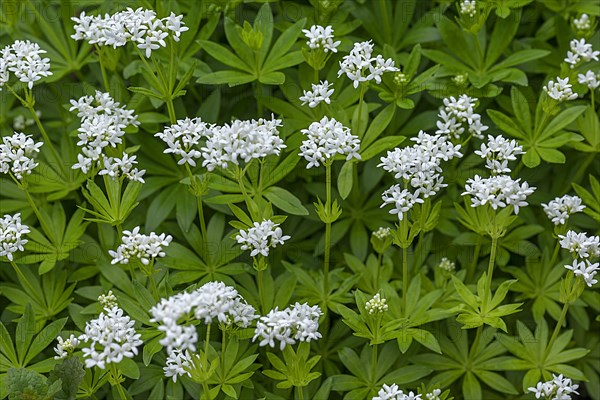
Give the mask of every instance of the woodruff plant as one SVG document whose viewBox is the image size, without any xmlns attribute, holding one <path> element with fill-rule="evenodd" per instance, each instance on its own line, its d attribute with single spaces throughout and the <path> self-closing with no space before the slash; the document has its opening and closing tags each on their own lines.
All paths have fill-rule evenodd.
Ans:
<svg viewBox="0 0 600 400">
<path fill-rule="evenodd" d="M 600 84 L 598 9 L 586 1 L 461 0 L 441 2 L 409 0 L 261 1 L 180 1 L 131 3 L 127 9 L 116 3 L 2 2 L 0 43 L 0 189 L 0 399 L 316 399 L 431 400 L 507 398 L 600 399 L 599 272 L 600 243 L 599 120 L 595 98 Z"/>
</svg>

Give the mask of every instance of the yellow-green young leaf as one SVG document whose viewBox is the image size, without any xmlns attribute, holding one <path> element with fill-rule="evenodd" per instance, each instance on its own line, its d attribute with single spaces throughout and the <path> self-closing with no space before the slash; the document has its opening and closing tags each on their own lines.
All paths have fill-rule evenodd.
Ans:
<svg viewBox="0 0 600 400">
<path fill-rule="evenodd" d="M 566 162 L 566 158 L 564 154 L 556 149 L 541 147 L 537 149 L 541 158 L 545 161 L 551 163 L 558 163 L 563 164 Z"/>
<path fill-rule="evenodd" d="M 522 158 L 523 164 L 529 168 L 534 168 L 538 166 L 539 165 L 541 161 L 540 157 L 537 152 L 537 149 L 533 148 L 529 148 L 531 149 L 527 149 L 526 153 L 524 154 Z"/>
</svg>

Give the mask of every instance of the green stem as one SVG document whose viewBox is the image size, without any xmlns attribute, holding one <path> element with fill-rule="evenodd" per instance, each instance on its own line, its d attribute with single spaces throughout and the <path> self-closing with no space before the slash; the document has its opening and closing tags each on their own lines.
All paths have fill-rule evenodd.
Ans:
<svg viewBox="0 0 600 400">
<path fill-rule="evenodd" d="M 259 301 L 262 313 L 266 312 L 266 310 L 265 305 L 263 300 L 264 298 L 264 289 L 263 270 L 261 269 L 257 271 L 257 282 L 259 294 Z"/>
<path fill-rule="evenodd" d="M 360 127 L 362 119 L 362 112 L 364 95 L 365 89 L 364 91 L 364 87 L 361 83 L 360 90 L 359 105 L 358 112 L 357 131 L 355 134 L 360 137 L 362 137 Z"/>
<path fill-rule="evenodd" d="M 205 351 L 205 357 L 208 358 L 208 350 L 210 339 L 211 327 L 211 323 L 207 324 L 207 330 L 205 340 L 204 353 Z"/>
<path fill-rule="evenodd" d="M 595 89 L 591 89 L 591 103 L 592 109 L 595 113 Z"/>
<path fill-rule="evenodd" d="M 315 84 L 318 84 L 319 82 L 319 70 L 315 68 L 314 71 L 314 76 Z"/>
<path fill-rule="evenodd" d="M 222 336 L 221 355 L 221 368 L 224 373 L 226 373 L 225 368 L 225 354 L 227 342 L 227 334 L 225 330 L 223 330 L 222 332 Z"/>
<path fill-rule="evenodd" d="M 110 86 L 103 60 L 102 52 L 100 48 L 96 43 L 94 46 L 98 55 L 101 72 L 103 82 L 106 92 L 110 92 Z"/>
<path fill-rule="evenodd" d="M 559 241 L 558 240 L 553 251 L 552 257 L 550 261 L 549 266 L 552 267 L 554 266 L 558 257 L 561 246 Z"/>
<path fill-rule="evenodd" d="M 204 381 L 202 383 L 203 391 L 204 395 L 205 393 L 205 398 L 206 400 L 210 400 L 209 388 L 207 383 L 208 382 Z M 202 399 L 203 396 L 199 398 Z"/>
<path fill-rule="evenodd" d="M 111 362 L 110 367 L 110 373 L 112 377 L 112 381 L 116 383 L 112 386 L 116 386 L 118 392 L 121 399 L 122 400 L 127 400 L 127 396 L 125 395 L 124 390 L 120 382 L 121 378 L 117 368 L 117 365 Z"/>
<path fill-rule="evenodd" d="M 304 388 L 301 386 L 296 386 L 296 390 L 298 397 L 299 400 L 304 400 L 304 392 L 303 394 Z"/>
<path fill-rule="evenodd" d="M 402 293 L 403 297 L 402 301 L 403 303 L 402 309 L 406 318 L 407 316 L 407 303 L 408 281 L 408 251 L 407 247 L 402 247 L 402 272 L 403 274 L 402 279 L 403 289 Z"/>
<path fill-rule="evenodd" d="M 472 281 L 476 271 L 479 258 L 479 256 L 481 248 L 481 244 L 479 239 L 478 237 L 478 241 L 475 247 L 473 259 L 469 266 L 467 271 L 466 282 L 470 282 Z"/>
<path fill-rule="evenodd" d="M 327 299 L 329 295 L 329 281 L 330 254 L 331 232 L 331 222 L 328 221 L 332 213 L 331 184 L 331 162 L 326 162 L 325 166 L 326 168 L 326 208 L 328 215 L 328 220 L 325 225 L 325 237 L 324 260 L 324 293 Z"/>
<path fill-rule="evenodd" d="M 546 349 L 546 354 L 550 351 L 554 343 L 557 338 L 564 323 L 567 313 L 570 302 L 565 302 L 563 306 L 562 310 L 556 325 L 550 340 Z"/>
<path fill-rule="evenodd" d="M 382 268 L 383 254 L 384 253 L 379 253 L 378 256 L 378 263 L 376 272 L 375 289 L 378 290 L 379 290 L 379 285 L 380 269 Z"/>
<path fill-rule="evenodd" d="M 478 327 L 476 331 L 476 334 L 472 347 L 471 346 L 470 357 L 468 358 L 472 359 L 473 353 L 475 349 L 479 346 L 479 342 L 481 338 L 483 327 L 483 325 L 482 325 Z"/>
<path fill-rule="evenodd" d="M 161 297 L 158 290 L 155 279 L 154 280 L 153 268 L 150 272 L 149 270 L 149 278 L 151 285 L 154 298 L 157 301 L 159 301 Z"/>
<path fill-rule="evenodd" d="M 486 290 L 484 294 L 484 305 L 487 305 L 488 301 L 490 300 L 489 295 L 490 297 L 491 290 L 493 271 L 495 263 L 496 252 L 497 248 L 497 244 L 498 238 L 494 235 L 492 238 L 491 250 L 489 262 L 488 266 L 487 275 Z"/>
<path fill-rule="evenodd" d="M 54 146 L 48 134 L 42 124 L 32 104 L 33 99 L 33 95 L 28 95 L 28 100 L 26 106 L 29 110 L 44 140 L 44 143 L 47 145 L 51 152 L 55 162 L 65 178 L 67 175 L 63 161 L 58 152 Z"/>
<path fill-rule="evenodd" d="M 377 360 L 378 358 L 378 346 L 376 342 L 372 347 L 371 373 L 371 377 L 373 385 L 377 384 L 376 383 Z"/>
<path fill-rule="evenodd" d="M 46 223 L 35 203 L 29 192 L 27 190 L 23 189 L 29 203 L 33 210 L 45 233 L 48 235 L 52 232 L 49 227 Z"/>
</svg>

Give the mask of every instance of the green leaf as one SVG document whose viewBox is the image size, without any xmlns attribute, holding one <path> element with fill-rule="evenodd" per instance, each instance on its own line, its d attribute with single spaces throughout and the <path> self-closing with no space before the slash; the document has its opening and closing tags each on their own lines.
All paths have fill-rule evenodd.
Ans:
<svg viewBox="0 0 600 400">
<path fill-rule="evenodd" d="M 17 325 L 15 336 L 15 341 L 16 349 L 19 361 L 23 365 L 26 358 L 27 352 L 32 342 L 32 339 L 37 331 L 35 322 L 34 313 L 31 304 L 28 303 L 25 308 L 25 312 L 23 316 L 21 316 Z"/>
<path fill-rule="evenodd" d="M 284 211 L 291 214 L 296 215 L 309 215 L 308 210 L 303 206 L 301 201 L 295 196 L 291 193 L 283 188 L 273 186 L 266 189 L 263 193 L 266 198 L 274 205 Z"/>
<path fill-rule="evenodd" d="M 392 120 L 395 113 L 396 108 L 392 103 L 383 109 L 373 120 L 370 125 L 361 142 L 361 147 L 364 149 L 368 148 L 369 145 L 378 138 L 381 133 L 388 127 Z"/>
<path fill-rule="evenodd" d="M 124 357 L 121 362 L 119 362 L 118 366 L 120 371 L 127 377 L 133 379 L 138 379 L 140 376 L 140 372 L 139 368 L 137 364 L 134 360 L 130 358 Z"/>
<path fill-rule="evenodd" d="M 538 59 L 546 56 L 550 54 L 550 51 L 546 50 L 534 49 L 527 49 L 518 51 L 510 55 L 502 61 L 491 68 L 490 68 L 488 72 L 492 72 L 501 70 L 510 67 L 514 66 Z"/>
<path fill-rule="evenodd" d="M 75 400 L 79 386 L 85 375 L 85 370 L 82 363 L 78 357 L 68 357 L 54 367 L 54 370 L 50 372 L 49 379 L 50 382 L 54 382 L 58 381 L 61 382 L 61 390 L 55 395 L 54 399 L 59 400 Z"/>
<path fill-rule="evenodd" d="M 405 136 L 388 136 L 377 140 L 370 146 L 365 150 L 361 152 L 361 160 L 366 161 L 385 151 L 391 150 L 397 146 L 405 140 Z"/>
<path fill-rule="evenodd" d="M 346 199 L 350 193 L 352 189 L 353 185 L 353 175 L 354 161 L 350 160 L 345 162 L 339 174 L 337 184 L 338 190 L 342 199 Z"/>
<path fill-rule="evenodd" d="M 218 71 L 204 75 L 197 79 L 196 83 L 209 84 L 227 84 L 231 87 L 252 82 L 257 79 L 254 75 L 243 72 L 233 71 Z"/>
<path fill-rule="evenodd" d="M 24 361 L 24 364 L 28 364 L 32 359 L 38 355 L 55 340 L 59 333 L 62 329 L 66 323 L 67 318 L 62 318 L 51 323 L 40 332 L 35 338 L 31 344 Z"/>
<path fill-rule="evenodd" d="M 512 119 L 506 115 L 498 111 L 488 109 L 486 112 L 492 120 L 501 130 L 514 137 L 518 139 L 525 139 L 525 134 L 519 127 L 515 125 Z"/>
<path fill-rule="evenodd" d="M 238 57 L 226 48 L 218 44 L 208 40 L 199 40 L 198 42 L 207 53 L 214 58 L 222 63 L 226 65 L 249 73 L 253 73 L 253 68 L 248 65 Z"/>
</svg>

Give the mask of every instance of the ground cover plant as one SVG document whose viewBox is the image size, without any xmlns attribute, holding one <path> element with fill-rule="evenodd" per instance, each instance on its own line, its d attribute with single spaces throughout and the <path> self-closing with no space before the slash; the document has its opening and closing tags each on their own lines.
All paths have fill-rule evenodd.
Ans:
<svg viewBox="0 0 600 400">
<path fill-rule="evenodd" d="M 598 290 L 600 211 L 600 124 L 596 99 L 600 84 L 599 3 L 585 0 L 340 0 L 266 1 L 237 0 L 75 1 L 2 1 L 0 16 L 0 197 L 0 399 L 376 399 L 600 399 L 600 295 Z"/>
</svg>

